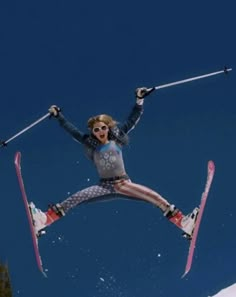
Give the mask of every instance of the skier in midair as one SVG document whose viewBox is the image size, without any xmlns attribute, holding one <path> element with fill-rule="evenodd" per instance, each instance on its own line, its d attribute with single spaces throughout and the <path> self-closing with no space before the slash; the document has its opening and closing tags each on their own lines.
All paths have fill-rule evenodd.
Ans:
<svg viewBox="0 0 236 297">
<path fill-rule="evenodd" d="M 182 230 L 190 239 L 194 228 L 196 219 L 199 209 L 195 208 L 191 213 L 185 216 L 180 210 L 170 203 L 159 194 L 148 187 L 139 184 L 133 183 L 126 172 L 122 155 L 122 149 L 124 145 L 128 144 L 128 134 L 137 124 L 143 112 L 144 97 L 149 94 L 149 89 L 144 87 L 136 89 L 136 102 L 131 112 L 126 121 L 122 124 L 118 124 L 111 116 L 103 114 L 92 117 L 88 120 L 88 124 L 89 133 L 83 133 L 64 117 L 59 107 L 53 105 L 49 108 L 49 112 L 70 135 L 84 146 L 86 155 L 94 164 L 97 170 L 99 177 L 99 183 L 79 191 L 69 197 L 62 202 L 50 206 L 48 210 L 44 212 L 37 208 L 31 203 L 32 213 L 36 232 L 39 236 L 41 231 L 68 213 L 68 211 L 84 202 L 98 201 L 107 200 L 116 195 L 132 199 L 147 201 L 158 207 L 166 218 Z"/>
</svg>

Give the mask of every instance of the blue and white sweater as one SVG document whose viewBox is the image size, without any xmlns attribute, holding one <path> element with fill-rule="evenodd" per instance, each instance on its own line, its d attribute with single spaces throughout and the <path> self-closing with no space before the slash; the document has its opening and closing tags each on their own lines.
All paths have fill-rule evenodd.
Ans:
<svg viewBox="0 0 236 297">
<path fill-rule="evenodd" d="M 93 161 L 97 169 L 100 178 L 110 178 L 116 176 L 120 176 L 126 174 L 122 155 L 122 146 L 128 144 L 128 133 L 135 127 L 139 120 L 143 112 L 143 105 L 135 104 L 125 122 L 114 127 L 109 129 L 108 138 L 110 140 L 108 144 L 101 144 L 93 134 L 87 134 L 82 132 L 65 118 L 61 112 L 57 118 L 60 124 L 72 137 L 83 145 L 85 149 L 85 153 L 87 157 Z"/>
</svg>

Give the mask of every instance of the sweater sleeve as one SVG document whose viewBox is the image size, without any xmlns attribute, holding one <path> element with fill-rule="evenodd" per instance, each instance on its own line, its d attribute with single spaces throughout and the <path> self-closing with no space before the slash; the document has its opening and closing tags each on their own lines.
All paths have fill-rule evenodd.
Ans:
<svg viewBox="0 0 236 297">
<path fill-rule="evenodd" d="M 63 113 L 59 113 L 59 116 L 57 118 L 61 127 L 63 127 L 73 138 L 81 143 L 84 143 L 86 138 L 86 135 L 83 133 L 75 126 L 65 118 L 62 114 Z"/>
<path fill-rule="evenodd" d="M 143 112 L 143 105 L 140 105 L 136 103 L 129 115 L 127 119 L 120 127 L 125 133 L 129 133 L 132 129 L 134 129 L 140 119 L 141 116 Z"/>
</svg>

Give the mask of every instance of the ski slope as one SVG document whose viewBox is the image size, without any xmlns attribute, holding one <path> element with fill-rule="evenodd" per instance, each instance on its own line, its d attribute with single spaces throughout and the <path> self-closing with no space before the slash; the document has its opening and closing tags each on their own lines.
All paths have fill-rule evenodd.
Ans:
<svg viewBox="0 0 236 297">
<path fill-rule="evenodd" d="M 212 296 L 208 296 L 211 297 L 235 297 L 236 295 L 236 284 L 232 285 L 231 286 L 224 289 L 219 292 L 216 295 Z"/>
</svg>

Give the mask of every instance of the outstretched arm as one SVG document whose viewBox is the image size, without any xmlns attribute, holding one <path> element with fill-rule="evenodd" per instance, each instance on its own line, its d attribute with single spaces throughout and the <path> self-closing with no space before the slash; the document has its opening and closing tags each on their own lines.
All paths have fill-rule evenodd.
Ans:
<svg viewBox="0 0 236 297">
<path fill-rule="evenodd" d="M 83 133 L 75 126 L 66 119 L 61 112 L 61 109 L 55 105 L 54 105 L 49 108 L 49 110 L 50 114 L 56 118 L 59 122 L 60 124 L 73 138 L 81 143 L 84 143 L 85 137 L 84 133 Z"/>
<path fill-rule="evenodd" d="M 148 89 L 143 87 L 142 88 L 138 88 L 135 93 L 136 95 L 136 103 L 132 110 L 127 119 L 123 125 L 121 125 L 121 131 L 122 129 L 125 133 L 129 133 L 132 129 L 134 129 L 140 118 L 143 112 L 143 109 L 144 97 L 148 95 Z"/>
<path fill-rule="evenodd" d="M 126 133 L 128 133 L 133 129 L 134 129 L 140 119 L 141 116 L 143 112 L 143 105 L 139 105 L 136 103 L 129 115 L 127 119 L 121 126 L 120 129 Z"/>
</svg>

